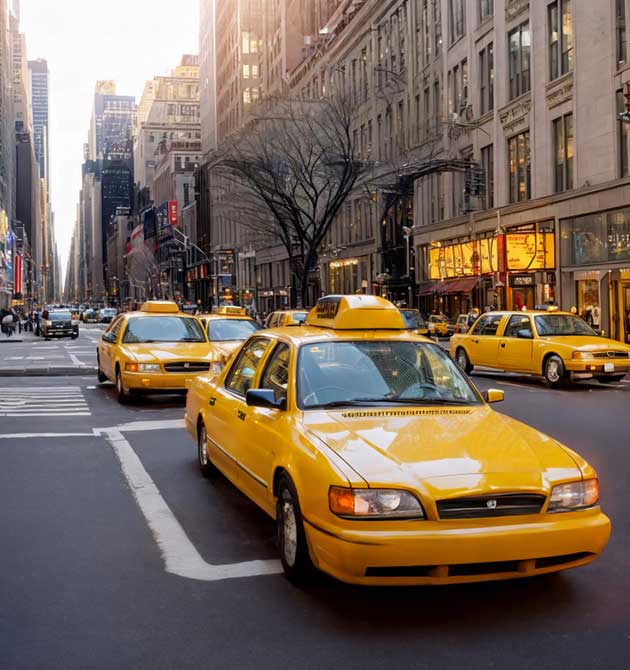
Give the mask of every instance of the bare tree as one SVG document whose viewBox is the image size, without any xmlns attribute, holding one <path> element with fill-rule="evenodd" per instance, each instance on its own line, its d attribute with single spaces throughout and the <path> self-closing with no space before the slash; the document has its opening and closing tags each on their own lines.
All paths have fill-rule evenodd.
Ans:
<svg viewBox="0 0 630 670">
<path fill-rule="evenodd" d="M 279 240 L 287 251 L 299 307 L 307 303 L 309 275 L 317 266 L 319 248 L 347 197 L 371 168 L 368 162 L 360 160 L 353 136 L 353 107 L 348 97 L 337 95 L 329 98 L 313 100 L 289 99 L 276 99 L 265 103 L 247 126 L 216 154 L 213 171 L 228 183 L 232 205 L 247 212 L 244 222 Z"/>
</svg>

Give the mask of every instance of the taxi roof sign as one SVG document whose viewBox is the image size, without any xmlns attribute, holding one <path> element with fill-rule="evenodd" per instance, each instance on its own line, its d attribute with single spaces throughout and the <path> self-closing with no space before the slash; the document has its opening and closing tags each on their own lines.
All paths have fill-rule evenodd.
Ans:
<svg viewBox="0 0 630 670">
<path fill-rule="evenodd" d="M 142 304 L 140 311 L 150 313 L 172 314 L 180 311 L 178 306 L 175 302 L 155 300 L 156 301 L 148 301 Z"/>
<path fill-rule="evenodd" d="M 213 309 L 213 314 L 233 315 L 240 316 L 246 316 L 247 312 L 246 308 L 242 307 L 225 305 Z"/>
<path fill-rule="evenodd" d="M 314 308 L 309 312 L 305 325 L 340 330 L 372 330 L 376 329 L 397 330 L 405 330 L 405 324 L 399 310 L 388 300 L 372 295 L 331 295 L 320 299 Z"/>
</svg>

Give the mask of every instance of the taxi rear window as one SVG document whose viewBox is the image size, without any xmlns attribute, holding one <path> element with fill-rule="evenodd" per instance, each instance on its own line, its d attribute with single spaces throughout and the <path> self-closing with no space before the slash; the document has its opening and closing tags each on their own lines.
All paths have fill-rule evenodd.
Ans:
<svg viewBox="0 0 630 670">
<path fill-rule="evenodd" d="M 246 339 L 252 334 L 262 328 L 256 322 L 248 319 L 240 319 L 231 318 L 227 319 L 213 319 L 209 320 L 208 329 L 208 334 L 210 342 L 233 341 L 241 341 Z"/>
</svg>

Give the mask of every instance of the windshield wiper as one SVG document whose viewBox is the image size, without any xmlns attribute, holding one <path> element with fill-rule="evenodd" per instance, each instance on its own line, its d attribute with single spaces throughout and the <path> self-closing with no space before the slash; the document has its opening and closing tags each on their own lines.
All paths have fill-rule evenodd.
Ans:
<svg viewBox="0 0 630 670">
<path fill-rule="evenodd" d="M 365 406 L 385 404 L 431 405 L 429 404 L 442 405 L 472 405 L 473 401 L 458 400 L 419 398 L 357 398 L 349 400 L 339 400 L 321 404 L 309 406 L 307 409 L 329 409 L 347 406 Z"/>
</svg>

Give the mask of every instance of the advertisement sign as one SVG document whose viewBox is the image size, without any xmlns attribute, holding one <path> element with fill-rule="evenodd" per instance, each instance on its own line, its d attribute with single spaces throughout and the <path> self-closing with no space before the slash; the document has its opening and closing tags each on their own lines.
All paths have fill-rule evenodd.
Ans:
<svg viewBox="0 0 630 670">
<path fill-rule="evenodd" d="M 498 254 L 496 239 L 488 239 L 469 241 L 432 248 L 429 252 L 429 278 L 433 280 L 476 276 L 496 271 Z"/>
<path fill-rule="evenodd" d="M 156 223 L 158 234 L 159 243 L 162 244 L 172 239 L 174 235 L 169 219 L 168 203 L 164 203 L 156 208 Z"/>
<path fill-rule="evenodd" d="M 15 258 L 14 269 L 14 293 L 16 297 L 21 295 L 22 291 L 22 258 L 20 254 L 16 254 Z"/>
<path fill-rule="evenodd" d="M 553 269 L 555 265 L 555 241 L 554 234 L 549 232 L 532 232 L 521 233 L 507 233 L 506 238 L 507 269 L 511 271 Z"/>
<path fill-rule="evenodd" d="M 168 203 L 168 219 L 171 226 L 177 226 L 178 222 L 178 204 L 176 200 L 169 200 Z"/>
<path fill-rule="evenodd" d="M 143 223 L 144 239 L 147 240 L 154 238 L 156 235 L 156 220 L 155 213 L 151 208 L 143 213 Z"/>
</svg>

